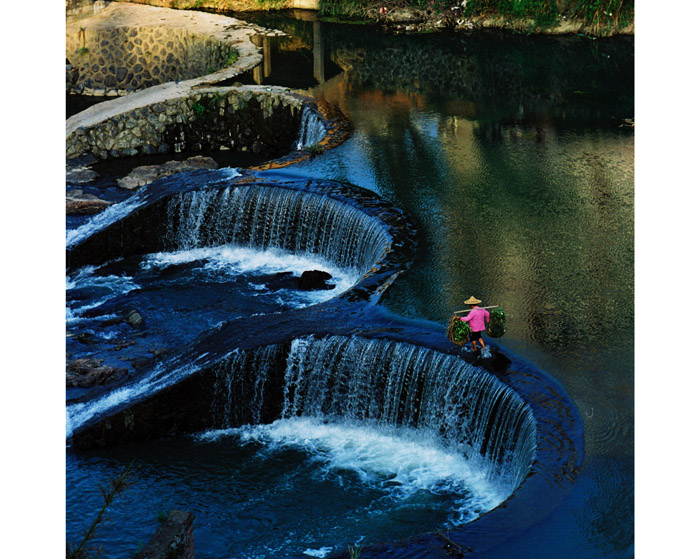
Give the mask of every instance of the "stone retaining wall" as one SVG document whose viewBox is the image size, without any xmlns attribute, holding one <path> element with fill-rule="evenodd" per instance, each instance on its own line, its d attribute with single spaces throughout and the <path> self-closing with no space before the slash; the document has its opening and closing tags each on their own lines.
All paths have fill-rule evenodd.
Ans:
<svg viewBox="0 0 700 559">
<path fill-rule="evenodd" d="M 232 45 L 179 28 L 146 26 L 126 28 L 72 28 L 66 35 L 66 56 L 69 63 L 66 88 L 69 93 L 108 95 L 117 95 L 171 81 L 182 81 L 212 73 L 236 61 L 237 51 Z"/>
<path fill-rule="evenodd" d="M 66 0 L 66 19 L 69 21 L 91 16 L 98 13 L 106 7 L 108 0 Z"/>
<path fill-rule="evenodd" d="M 252 152 L 270 157 L 279 157 L 291 151 L 301 123 L 302 100 L 292 95 L 270 92 L 251 86 L 240 88 L 212 88 L 191 93 L 186 96 L 165 100 L 119 114 L 89 127 L 79 127 L 66 137 L 66 157 L 70 159 L 90 154 L 100 159 L 118 158 L 144 154 L 205 151 L 228 149 Z"/>
</svg>

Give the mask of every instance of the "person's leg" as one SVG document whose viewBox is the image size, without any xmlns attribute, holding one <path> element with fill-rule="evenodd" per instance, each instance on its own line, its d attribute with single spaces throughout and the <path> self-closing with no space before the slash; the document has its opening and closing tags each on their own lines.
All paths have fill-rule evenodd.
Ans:
<svg viewBox="0 0 700 559">
<path fill-rule="evenodd" d="M 480 344 L 482 348 L 485 348 L 485 344 L 483 339 L 484 338 L 480 336 L 479 339 Z"/>
</svg>

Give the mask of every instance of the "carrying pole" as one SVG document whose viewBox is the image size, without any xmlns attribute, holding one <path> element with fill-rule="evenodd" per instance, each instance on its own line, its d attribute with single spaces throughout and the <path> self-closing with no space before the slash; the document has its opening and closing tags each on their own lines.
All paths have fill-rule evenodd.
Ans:
<svg viewBox="0 0 700 559">
<path fill-rule="evenodd" d="M 464 310 L 454 311 L 453 314 L 457 314 L 462 313 L 469 312 L 474 309 L 466 309 Z M 497 308 L 500 306 L 498 305 L 492 305 L 494 306 L 479 307 L 483 309 Z"/>
</svg>

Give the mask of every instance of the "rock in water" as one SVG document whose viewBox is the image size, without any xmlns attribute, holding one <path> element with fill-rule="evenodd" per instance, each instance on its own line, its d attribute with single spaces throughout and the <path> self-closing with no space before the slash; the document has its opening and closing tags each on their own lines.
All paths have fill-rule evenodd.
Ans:
<svg viewBox="0 0 700 559">
<path fill-rule="evenodd" d="M 103 210 L 113 203 L 103 200 L 96 196 L 84 193 L 81 189 L 68 191 L 66 197 L 66 215 L 85 215 L 97 213 Z"/>
<path fill-rule="evenodd" d="M 135 168 L 130 174 L 123 178 L 116 181 L 120 187 L 128 189 L 135 189 L 148 184 L 160 178 L 183 172 L 204 169 L 215 169 L 219 166 L 212 158 L 203 156 L 195 156 L 182 161 L 169 161 L 161 165 L 148 165 Z"/>
<path fill-rule="evenodd" d="M 121 379 L 128 374 L 126 369 L 103 365 L 103 360 L 94 358 L 82 358 L 76 359 L 69 363 L 67 368 L 66 383 L 66 387 L 90 387 L 103 385 L 103 384 Z"/>
<path fill-rule="evenodd" d="M 125 321 L 134 328 L 139 328 L 143 326 L 143 317 L 137 310 L 133 309 L 127 313 Z"/>
<path fill-rule="evenodd" d="M 327 280 L 332 279 L 332 275 L 327 272 L 318 270 L 312 270 L 303 272 L 299 281 L 299 289 L 307 291 L 316 290 L 327 290 L 334 289 L 336 285 L 327 283 Z"/>
</svg>

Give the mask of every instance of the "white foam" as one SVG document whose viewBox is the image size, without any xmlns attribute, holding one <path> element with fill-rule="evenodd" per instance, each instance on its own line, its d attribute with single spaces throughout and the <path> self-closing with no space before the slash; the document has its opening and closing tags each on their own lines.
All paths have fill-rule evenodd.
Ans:
<svg viewBox="0 0 700 559">
<path fill-rule="evenodd" d="M 96 268 L 92 266 L 83 267 L 72 277 L 67 278 L 66 285 L 66 291 L 88 288 L 101 291 L 104 295 L 100 296 L 96 295 L 87 302 L 83 301 L 74 301 L 71 306 L 66 306 L 66 325 L 73 325 L 84 320 L 81 315 L 87 310 L 98 307 L 115 296 L 122 295 L 141 288 L 128 276 L 118 276 L 112 275 L 106 276 L 94 275 L 93 273 Z"/>
<path fill-rule="evenodd" d="M 296 448 L 304 451 L 328 474 L 352 470 L 361 481 L 384 490 L 402 499 L 423 491 L 438 494 L 469 495 L 463 500 L 458 500 L 457 517 L 453 519 L 454 523 L 467 521 L 496 506 L 508 496 L 501 488 L 488 480 L 486 472 L 481 470 L 478 464 L 471 463 L 459 452 L 445 447 L 433 434 L 406 428 L 402 429 L 347 422 L 330 423 L 316 418 L 301 417 L 278 420 L 268 425 L 245 426 L 240 428 L 211 431 L 197 436 L 201 441 L 216 441 L 228 436 L 234 436 L 245 442 L 256 441 L 273 451 L 284 448 Z"/>
<path fill-rule="evenodd" d="M 333 549 L 333 547 L 324 547 L 317 549 L 307 549 L 302 552 L 304 554 L 312 557 L 325 558 Z"/>
<path fill-rule="evenodd" d="M 334 289 L 309 292 L 296 292 L 291 303 L 297 298 L 299 304 L 306 305 L 334 297 L 352 287 L 357 278 L 354 270 L 342 269 L 316 256 L 297 254 L 277 249 L 262 250 L 234 245 L 222 245 L 215 247 L 203 247 L 180 251 L 155 253 L 145 256 L 141 264 L 144 269 L 158 268 L 200 260 L 204 261 L 203 270 L 212 274 L 234 276 L 244 273 L 271 274 L 282 272 L 290 272 L 298 278 L 306 270 L 325 270 L 333 276 Z M 280 301 L 289 304 L 290 300 Z"/>
</svg>

